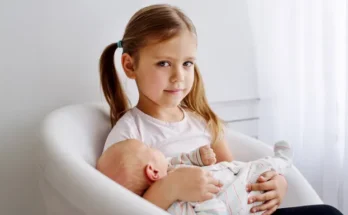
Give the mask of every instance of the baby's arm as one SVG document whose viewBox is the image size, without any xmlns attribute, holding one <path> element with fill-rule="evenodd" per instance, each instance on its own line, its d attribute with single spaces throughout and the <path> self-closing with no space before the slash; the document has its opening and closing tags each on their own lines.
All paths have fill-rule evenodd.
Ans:
<svg viewBox="0 0 348 215">
<path fill-rule="evenodd" d="M 185 165 L 206 166 L 211 165 L 216 163 L 216 157 L 214 152 L 210 145 L 205 145 L 189 153 L 183 153 L 176 157 L 171 158 L 167 158 L 168 162 L 168 171 L 172 170 L 173 169 L 173 165 L 178 165 L 182 164 Z"/>
<path fill-rule="evenodd" d="M 200 154 L 200 148 L 197 149 L 188 153 L 182 153 L 178 156 L 177 157 L 167 158 L 169 166 L 182 164 L 200 166 L 204 166 Z"/>
</svg>

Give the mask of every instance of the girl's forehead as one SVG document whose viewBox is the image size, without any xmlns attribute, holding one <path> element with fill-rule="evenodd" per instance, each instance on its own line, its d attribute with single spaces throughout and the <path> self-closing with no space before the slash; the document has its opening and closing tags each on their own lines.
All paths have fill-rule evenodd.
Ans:
<svg viewBox="0 0 348 215">
<path fill-rule="evenodd" d="M 152 43 L 151 43 L 142 49 L 140 54 L 147 54 L 145 55 L 150 56 L 153 58 L 161 58 L 165 57 L 172 58 L 180 56 L 181 57 L 194 57 L 196 56 L 197 48 L 197 41 L 196 36 L 192 33 L 188 31 L 184 31 L 173 37 L 162 42 Z"/>
</svg>

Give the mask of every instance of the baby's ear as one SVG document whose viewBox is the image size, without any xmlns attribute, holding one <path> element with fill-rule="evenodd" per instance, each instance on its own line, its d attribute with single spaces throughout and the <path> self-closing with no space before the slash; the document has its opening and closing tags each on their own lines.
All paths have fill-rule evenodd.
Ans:
<svg viewBox="0 0 348 215">
<path fill-rule="evenodd" d="M 153 182 L 159 179 L 159 171 L 155 168 L 154 168 L 153 164 L 149 163 L 151 164 L 147 164 L 146 167 L 145 172 L 148 179 L 152 182 Z"/>
</svg>

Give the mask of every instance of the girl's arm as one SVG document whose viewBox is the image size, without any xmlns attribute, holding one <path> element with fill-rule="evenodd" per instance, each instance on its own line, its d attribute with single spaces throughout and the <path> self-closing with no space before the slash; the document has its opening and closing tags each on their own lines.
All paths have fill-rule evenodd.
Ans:
<svg viewBox="0 0 348 215">
<path fill-rule="evenodd" d="M 232 154 L 227 144 L 227 142 L 225 138 L 222 138 L 222 139 L 214 144 L 211 145 L 211 147 L 216 155 L 216 163 L 223 162 L 221 161 L 226 161 L 230 162 L 234 159 L 233 158 Z"/>
<path fill-rule="evenodd" d="M 249 191 L 264 191 L 264 193 L 259 195 L 250 197 L 248 203 L 250 204 L 256 202 L 262 202 L 264 203 L 258 206 L 252 207 L 251 212 L 262 211 L 266 211 L 263 215 L 269 215 L 273 213 L 279 206 L 282 202 L 286 194 L 288 185 L 286 180 L 284 177 L 280 176 L 274 171 L 270 171 L 265 173 L 260 177 L 256 183 L 252 184 L 247 187 Z M 232 161 L 233 157 L 230 151 L 225 139 L 220 140 L 222 141 L 217 142 L 211 146 L 213 149 L 216 155 L 217 162 L 226 161 Z"/>
<path fill-rule="evenodd" d="M 170 189 L 168 181 L 167 182 L 168 177 L 166 177 L 162 179 L 157 181 L 147 190 L 143 196 L 143 198 L 147 200 L 157 206 L 165 210 L 167 210 L 170 206 L 172 204 L 177 200 L 176 194 Z"/>
<path fill-rule="evenodd" d="M 161 208 L 167 210 L 172 203 L 177 200 L 186 201 L 192 201 L 192 202 L 208 200 L 212 198 L 219 192 L 222 185 L 219 181 L 212 177 L 211 173 L 203 170 L 202 168 L 191 166 L 193 167 L 188 167 L 178 168 L 174 170 L 169 174 L 165 177 L 157 181 L 152 185 L 150 187 L 142 197 Z"/>
<path fill-rule="evenodd" d="M 262 202 L 264 203 L 258 206 L 252 207 L 251 212 L 262 211 L 266 211 L 263 215 L 269 215 L 273 213 L 279 206 L 282 202 L 286 194 L 288 185 L 286 180 L 284 177 L 280 176 L 274 171 L 270 171 L 263 174 L 257 182 L 248 186 L 249 191 L 264 191 L 265 193 L 255 196 L 249 198 L 249 204 L 256 202 Z M 217 142 L 211 146 L 215 153 L 217 162 L 228 161 L 232 161 L 233 159 L 232 153 L 230 152 L 229 148 L 225 139 L 220 140 L 222 141 Z"/>
</svg>

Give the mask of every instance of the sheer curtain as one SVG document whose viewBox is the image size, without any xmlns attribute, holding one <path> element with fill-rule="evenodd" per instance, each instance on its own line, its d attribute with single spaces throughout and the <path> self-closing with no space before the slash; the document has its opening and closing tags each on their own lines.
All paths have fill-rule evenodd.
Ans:
<svg viewBox="0 0 348 215">
<path fill-rule="evenodd" d="M 292 144 L 295 154 L 294 163 L 298 167 L 321 197 L 325 203 L 332 205 L 340 209 L 344 214 L 348 214 L 348 98 L 347 94 L 348 86 L 346 64 L 347 27 L 346 14 L 346 0 L 271 0 L 257 1 L 249 0 L 248 5 L 251 29 L 253 33 L 256 57 L 259 95 L 261 99 L 260 104 L 259 138 L 265 142 L 273 143 L 278 140 L 286 140 Z"/>
</svg>

